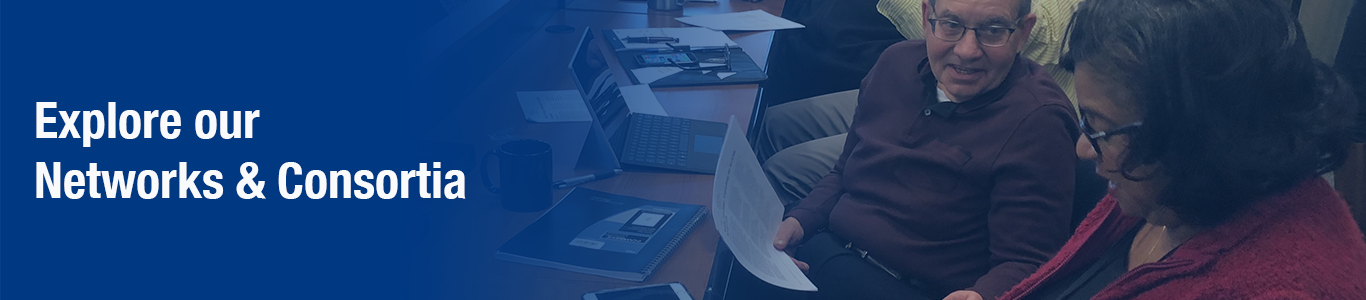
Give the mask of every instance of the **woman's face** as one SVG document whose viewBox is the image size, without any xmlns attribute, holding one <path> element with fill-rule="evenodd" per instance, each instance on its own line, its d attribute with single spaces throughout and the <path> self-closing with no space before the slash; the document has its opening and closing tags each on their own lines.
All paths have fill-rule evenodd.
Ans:
<svg viewBox="0 0 1366 300">
<path fill-rule="evenodd" d="M 1097 173 L 1110 181 L 1110 192 L 1126 215 L 1147 218 L 1149 222 L 1162 224 L 1174 222 L 1171 211 L 1157 204 L 1158 194 L 1165 185 L 1165 178 L 1161 176 L 1149 176 L 1147 180 L 1136 181 L 1125 178 L 1120 172 L 1120 163 L 1127 154 L 1125 150 L 1130 140 L 1129 135 L 1124 133 L 1114 134 L 1115 130 L 1140 121 L 1141 114 L 1129 104 L 1130 99 L 1118 99 L 1127 93 L 1121 91 L 1122 86 L 1099 77 L 1089 65 L 1082 63 L 1075 70 L 1075 87 L 1082 120 L 1089 128 L 1083 128 L 1083 136 L 1079 138 L 1075 149 L 1079 158 L 1097 161 Z M 1146 165 L 1138 168 L 1131 173 L 1141 178 L 1157 171 L 1157 166 Z M 1092 135 L 1098 132 L 1113 133 L 1108 137 L 1096 138 L 1094 146 L 1086 135 Z"/>
</svg>

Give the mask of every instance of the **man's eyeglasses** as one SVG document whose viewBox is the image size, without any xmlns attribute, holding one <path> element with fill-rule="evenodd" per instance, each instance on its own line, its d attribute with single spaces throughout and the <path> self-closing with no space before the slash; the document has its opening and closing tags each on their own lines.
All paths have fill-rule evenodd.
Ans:
<svg viewBox="0 0 1366 300">
<path fill-rule="evenodd" d="M 1101 150 L 1098 141 L 1107 141 L 1112 137 L 1131 133 L 1143 125 L 1143 121 L 1139 121 L 1113 129 L 1108 131 L 1096 132 L 1086 121 L 1087 118 L 1083 115 L 1080 119 L 1080 125 L 1083 135 L 1087 137 L 1090 144 L 1098 157 L 1101 157 Z"/>
<path fill-rule="evenodd" d="M 971 30 L 975 33 L 978 43 L 984 46 L 993 47 L 997 47 L 1004 46 L 1008 41 L 1010 37 L 1016 29 L 1012 27 L 994 25 L 974 28 L 965 26 L 958 22 L 947 20 L 930 18 L 931 31 L 935 37 L 948 42 L 955 42 L 961 40 L 967 31 Z"/>
</svg>

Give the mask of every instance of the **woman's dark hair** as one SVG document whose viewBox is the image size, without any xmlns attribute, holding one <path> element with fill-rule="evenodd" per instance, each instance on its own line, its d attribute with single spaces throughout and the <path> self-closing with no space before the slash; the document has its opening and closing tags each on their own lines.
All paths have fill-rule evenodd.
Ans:
<svg viewBox="0 0 1366 300">
<path fill-rule="evenodd" d="M 1082 2 L 1072 18 L 1063 66 L 1072 71 L 1077 64 L 1084 64 L 1111 86 L 1122 87 L 1116 105 L 1141 114 L 1143 124 L 1131 137 L 1118 171 L 1130 180 L 1145 180 L 1162 175 L 1171 182 L 1159 195 L 1159 204 L 1172 208 L 1186 223 L 1207 226 L 1222 222 L 1234 212 L 1266 196 L 1285 191 L 1308 178 L 1332 171 L 1344 162 L 1349 146 L 1347 131 L 1356 105 L 1344 96 L 1352 94 L 1326 65 L 1312 59 L 1299 25 L 1287 7 L 1275 0 L 1089 0 Z M 1133 171 L 1144 165 L 1158 165 L 1160 174 L 1137 174 Z"/>
</svg>

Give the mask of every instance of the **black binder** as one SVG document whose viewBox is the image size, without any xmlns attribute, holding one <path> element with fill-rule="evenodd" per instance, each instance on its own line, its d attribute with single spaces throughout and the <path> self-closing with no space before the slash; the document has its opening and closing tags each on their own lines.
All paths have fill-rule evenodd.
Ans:
<svg viewBox="0 0 1366 300">
<path fill-rule="evenodd" d="M 764 70 L 760 68 L 752 58 L 739 47 L 730 47 L 730 71 L 711 70 L 707 72 L 700 70 L 685 70 L 657 80 L 649 84 L 652 87 L 671 87 L 713 85 L 745 84 L 761 82 L 768 78 Z M 614 49 L 622 67 L 626 70 L 633 84 L 641 83 L 632 70 L 644 67 L 634 57 L 643 54 L 654 53 L 647 50 L 623 50 L 625 46 L 613 30 L 603 30 L 603 35 Z M 722 57 L 726 56 L 725 52 L 712 50 L 706 51 L 695 51 L 691 52 L 700 60 Z M 718 76 L 718 72 L 735 72 L 736 74 L 723 79 Z"/>
</svg>

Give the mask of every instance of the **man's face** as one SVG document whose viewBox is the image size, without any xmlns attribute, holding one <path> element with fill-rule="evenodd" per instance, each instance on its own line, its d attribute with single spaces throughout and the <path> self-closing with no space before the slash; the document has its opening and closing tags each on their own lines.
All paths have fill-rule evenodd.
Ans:
<svg viewBox="0 0 1366 300">
<path fill-rule="evenodd" d="M 1021 51 L 1035 22 L 1035 16 L 1030 14 L 1022 18 L 1018 15 L 1018 0 L 939 0 L 932 8 L 927 0 L 922 4 L 929 62 L 940 88 L 955 102 L 966 102 L 1002 84 L 1012 66 L 1016 54 Z M 1002 27 L 1015 29 L 1001 46 L 994 47 L 981 45 L 975 30 L 965 30 L 961 38 L 952 42 L 936 37 L 930 19 L 952 21 L 962 26 L 984 30 L 981 34 L 986 35 L 989 27 Z"/>
</svg>

